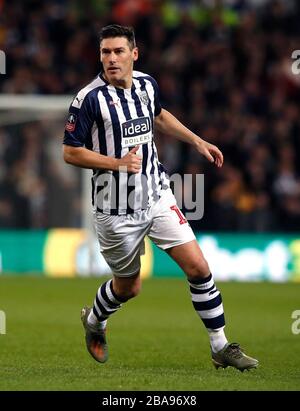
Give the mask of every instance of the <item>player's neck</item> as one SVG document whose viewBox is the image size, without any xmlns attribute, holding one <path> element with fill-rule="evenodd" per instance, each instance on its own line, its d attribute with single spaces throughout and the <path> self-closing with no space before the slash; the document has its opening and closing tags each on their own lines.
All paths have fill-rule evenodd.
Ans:
<svg viewBox="0 0 300 411">
<path fill-rule="evenodd" d="M 106 80 L 113 86 L 119 88 L 126 89 L 130 89 L 132 86 L 132 76 L 129 77 L 125 79 L 115 80 L 110 80 L 105 76 L 105 72 L 103 75 Z"/>
</svg>

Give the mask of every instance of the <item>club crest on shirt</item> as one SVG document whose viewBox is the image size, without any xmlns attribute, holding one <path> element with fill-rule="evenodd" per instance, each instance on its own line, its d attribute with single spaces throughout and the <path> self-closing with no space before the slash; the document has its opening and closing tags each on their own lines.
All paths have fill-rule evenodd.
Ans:
<svg viewBox="0 0 300 411">
<path fill-rule="evenodd" d="M 149 97 L 147 91 L 142 91 L 138 94 L 140 99 L 140 100 L 143 104 L 148 105 L 149 103 Z"/>
<path fill-rule="evenodd" d="M 67 122 L 65 126 L 65 129 L 70 132 L 73 132 L 75 129 L 75 127 L 77 119 L 77 115 L 73 114 L 74 113 L 69 113 L 69 116 Z"/>
</svg>

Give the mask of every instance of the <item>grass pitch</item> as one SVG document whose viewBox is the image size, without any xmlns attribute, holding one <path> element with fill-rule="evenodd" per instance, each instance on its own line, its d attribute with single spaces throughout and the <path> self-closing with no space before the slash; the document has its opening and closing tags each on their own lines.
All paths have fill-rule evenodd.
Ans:
<svg viewBox="0 0 300 411">
<path fill-rule="evenodd" d="M 90 357 L 85 348 L 83 329 L 80 320 L 81 306 L 91 304 L 99 284 L 104 279 L 60 279 L 1 277 L 0 282 L 0 309 L 6 312 L 6 335 L 0 335 L 0 390 L 95 390 L 99 391 L 138 390 L 300 390 L 300 334 L 296 335 L 291 332 L 292 321 L 291 313 L 300 308 L 300 284 L 238 283 L 218 283 L 218 287 L 222 292 L 227 322 L 226 333 L 231 342 L 239 342 L 246 352 L 260 360 L 260 366 L 257 370 L 241 373 L 235 369 L 215 370 L 211 364 L 207 333 L 192 306 L 186 281 L 182 279 L 153 279 L 144 281 L 142 293 L 135 299 L 128 302 L 109 320 L 108 337 L 110 360 L 105 364 L 98 364 Z"/>
</svg>

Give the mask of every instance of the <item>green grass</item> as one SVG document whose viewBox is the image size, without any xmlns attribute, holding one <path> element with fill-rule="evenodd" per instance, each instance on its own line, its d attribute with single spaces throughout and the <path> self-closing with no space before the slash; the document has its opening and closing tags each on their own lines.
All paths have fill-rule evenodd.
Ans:
<svg viewBox="0 0 300 411">
<path fill-rule="evenodd" d="M 216 370 L 212 367 L 207 335 L 191 304 L 186 281 L 182 279 L 153 279 L 145 281 L 140 296 L 124 305 L 121 310 L 110 319 L 108 333 L 110 360 L 105 364 L 97 364 L 85 350 L 83 329 L 80 320 L 80 310 L 83 305 L 91 303 L 101 279 L 59 279 L 4 277 L 0 279 L 0 309 L 6 312 L 7 334 L 0 336 L 0 390 L 196 390 L 300 390 L 300 334 L 294 336 L 291 331 L 291 312 L 300 308 L 300 284 L 236 283 L 218 283 L 219 288 L 222 292 L 227 320 L 226 334 L 231 341 L 238 341 L 247 352 L 260 360 L 260 366 L 257 370 L 241 373 L 234 369 Z"/>
</svg>

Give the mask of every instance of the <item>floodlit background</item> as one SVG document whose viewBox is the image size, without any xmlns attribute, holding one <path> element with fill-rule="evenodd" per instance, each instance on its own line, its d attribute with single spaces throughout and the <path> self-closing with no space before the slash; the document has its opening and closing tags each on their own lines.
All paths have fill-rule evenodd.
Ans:
<svg viewBox="0 0 300 411">
<path fill-rule="evenodd" d="M 300 389 L 299 320 L 296 314 L 300 308 L 300 166 L 300 67 L 294 50 L 300 50 L 300 4 L 294 0 L 69 0 L 0 0 L 0 52 L 0 101 L 0 313 L 1 389 L 174 390 Z M 205 174 L 203 219 L 190 221 L 225 301 L 228 336 L 244 344 L 248 353 L 260 359 L 261 369 L 247 375 L 230 370 L 215 374 L 211 367 L 208 339 L 192 308 L 183 274 L 167 255 L 146 241 L 146 254 L 142 258 L 142 275 L 145 279 L 142 296 L 129 302 L 111 321 L 109 338 L 111 357 L 99 374 L 99 365 L 92 362 L 85 351 L 79 313 L 82 306 L 91 303 L 103 276 L 112 275 L 101 255 L 91 224 L 90 183 L 91 172 L 63 164 L 62 141 L 69 105 L 78 91 L 100 72 L 98 31 L 111 22 L 135 27 L 140 56 L 135 68 L 153 76 L 159 84 L 162 105 L 200 136 L 219 147 L 224 152 L 225 162 L 221 169 L 216 169 L 190 147 L 162 134 L 155 135 L 160 159 L 170 174 Z M 195 182 L 184 187 L 186 193 L 195 193 Z"/>
</svg>

